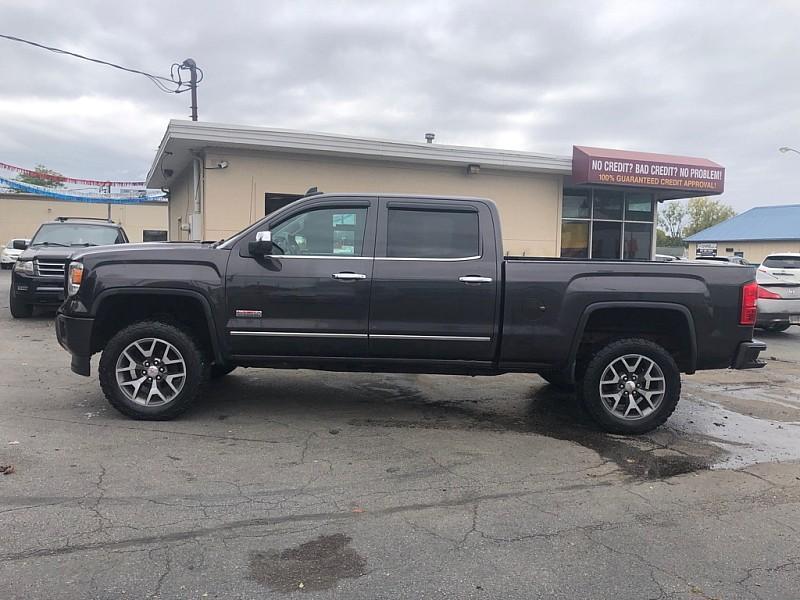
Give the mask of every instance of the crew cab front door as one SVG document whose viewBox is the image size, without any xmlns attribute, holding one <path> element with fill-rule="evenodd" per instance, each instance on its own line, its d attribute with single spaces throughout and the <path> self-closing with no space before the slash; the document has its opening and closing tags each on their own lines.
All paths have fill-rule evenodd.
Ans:
<svg viewBox="0 0 800 600">
<path fill-rule="evenodd" d="M 368 318 L 373 259 L 377 199 L 349 197 L 339 199 L 327 197 L 276 213 L 275 217 L 240 240 L 232 250 L 226 280 L 228 342 L 233 355 L 255 357 L 305 356 L 342 357 L 366 357 L 368 350 Z M 257 232 L 269 229 L 273 243 L 273 251 L 267 256 L 251 256 L 248 243 L 255 240 Z"/>
<path fill-rule="evenodd" d="M 499 298 L 497 246 L 491 212 L 485 202 L 465 200 L 382 198 L 377 227 L 376 255 L 373 276 L 369 331 L 370 358 L 489 361 L 495 356 Z"/>
</svg>

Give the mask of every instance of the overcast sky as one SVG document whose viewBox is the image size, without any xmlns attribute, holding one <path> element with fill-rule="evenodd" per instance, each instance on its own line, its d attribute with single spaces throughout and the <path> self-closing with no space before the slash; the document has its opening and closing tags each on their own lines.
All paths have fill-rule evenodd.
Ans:
<svg viewBox="0 0 800 600">
<path fill-rule="evenodd" d="M 573 144 L 700 156 L 715 160 L 727 168 L 725 199 L 740 210 L 759 204 L 800 202 L 794 180 L 800 172 L 800 154 L 779 154 L 778 146 L 800 146 L 800 4 L 797 0 L 643 1 L 416 1 L 307 2 L 303 1 L 135 2 L 30 0 L 0 3 L 0 31 L 167 76 L 170 64 L 192 56 L 206 73 L 199 91 L 200 120 L 422 141 L 425 131 L 435 131 L 439 143 L 472 145 L 569 155 Z M 41 162 L 70 176 L 103 179 L 142 178 L 146 174 L 169 118 L 188 118 L 189 94 L 165 95 L 145 78 L 0 39 L 0 161 L 30 167 Z"/>
</svg>

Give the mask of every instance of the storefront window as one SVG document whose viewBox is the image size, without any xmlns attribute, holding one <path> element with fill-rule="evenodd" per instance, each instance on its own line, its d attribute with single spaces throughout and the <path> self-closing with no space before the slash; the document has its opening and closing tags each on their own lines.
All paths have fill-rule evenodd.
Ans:
<svg viewBox="0 0 800 600">
<path fill-rule="evenodd" d="M 591 217 L 591 189 L 581 190 L 573 190 L 565 189 L 563 199 L 563 219 L 571 218 L 586 219 Z"/>
<path fill-rule="evenodd" d="M 594 190 L 594 209 L 593 218 L 596 220 L 600 219 L 607 220 L 622 220 L 623 216 L 623 207 L 624 193 L 619 191 Z"/>
<path fill-rule="evenodd" d="M 589 221 L 572 221 L 562 220 L 561 243 L 561 256 L 572 258 L 589 258 Z"/>
<path fill-rule="evenodd" d="M 648 193 L 634 193 L 626 193 L 626 207 L 625 220 L 630 221 L 644 221 L 653 222 L 653 195 Z"/>
<path fill-rule="evenodd" d="M 592 258 L 597 259 L 618 259 L 620 255 L 622 226 L 622 222 L 604 221 L 594 221 L 592 228 Z"/>
<path fill-rule="evenodd" d="M 633 192 L 592 188 L 568 188 L 563 191 L 561 257 L 588 258 L 602 260 L 649 260 L 651 256 L 655 210 L 653 194 L 639 191 Z"/>
<path fill-rule="evenodd" d="M 650 258 L 652 239 L 652 229 L 653 227 L 651 223 L 625 223 L 624 228 L 624 260 L 647 260 Z"/>
</svg>

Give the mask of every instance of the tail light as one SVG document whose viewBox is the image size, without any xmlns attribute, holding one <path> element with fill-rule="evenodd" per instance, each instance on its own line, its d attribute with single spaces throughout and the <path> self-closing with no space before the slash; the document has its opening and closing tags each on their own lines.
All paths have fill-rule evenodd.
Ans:
<svg viewBox="0 0 800 600">
<path fill-rule="evenodd" d="M 759 285 L 755 282 L 750 282 L 741 287 L 741 302 L 740 325 L 749 326 L 755 326 L 757 314 L 757 300 L 759 293 Z"/>
<path fill-rule="evenodd" d="M 763 287 L 759 286 L 758 289 L 758 298 L 763 299 L 783 299 L 780 295 L 774 292 L 768 290 Z"/>
</svg>

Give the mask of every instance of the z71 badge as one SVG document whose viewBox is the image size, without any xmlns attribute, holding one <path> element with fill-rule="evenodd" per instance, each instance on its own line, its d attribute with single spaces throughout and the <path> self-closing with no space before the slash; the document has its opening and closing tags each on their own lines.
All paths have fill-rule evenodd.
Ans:
<svg viewBox="0 0 800 600">
<path fill-rule="evenodd" d="M 235 316 L 238 318 L 262 318 L 262 311 L 258 310 L 241 310 L 237 309 L 235 312 Z"/>
</svg>

